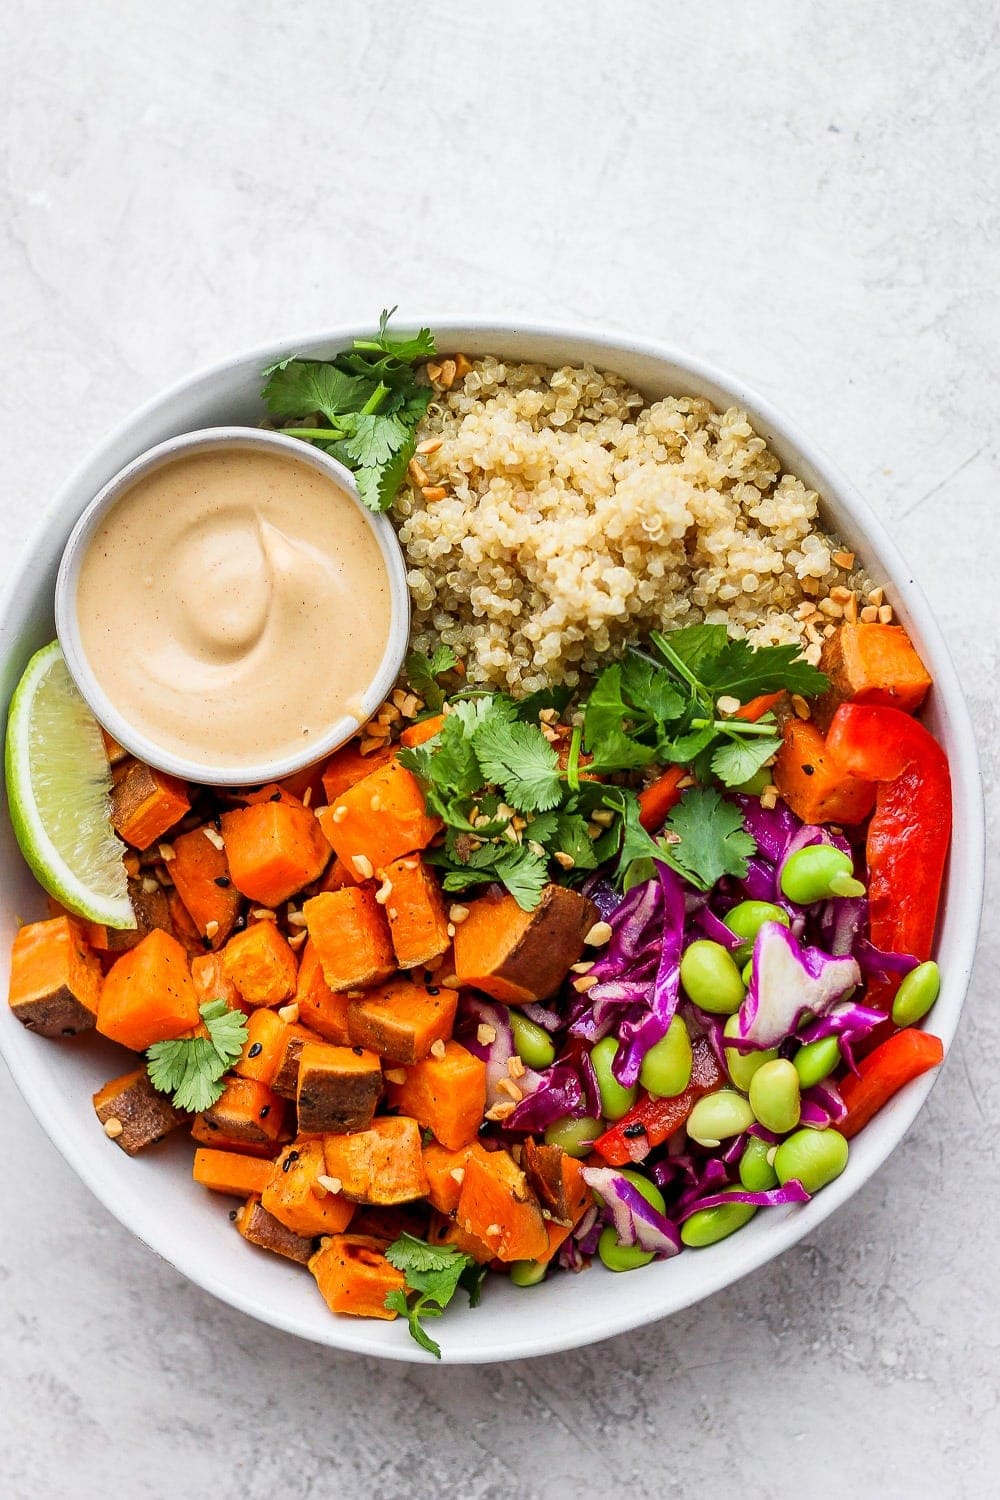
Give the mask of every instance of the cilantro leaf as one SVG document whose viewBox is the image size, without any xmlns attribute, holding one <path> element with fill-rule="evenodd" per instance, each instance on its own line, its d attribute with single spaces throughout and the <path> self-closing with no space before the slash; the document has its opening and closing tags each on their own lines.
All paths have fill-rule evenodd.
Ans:
<svg viewBox="0 0 1000 1500">
<path fill-rule="evenodd" d="M 654 755 L 654 748 L 639 742 L 633 735 L 651 726 L 652 718 L 650 713 L 632 703 L 626 702 L 623 691 L 622 666 L 616 663 L 603 671 L 598 678 L 586 704 L 584 724 L 584 741 L 593 758 L 593 765 L 597 770 L 637 769 L 649 764 Z M 633 734 L 626 733 L 625 724 L 632 723 Z"/>
<path fill-rule="evenodd" d="M 735 739 L 716 748 L 711 758 L 711 770 L 726 787 L 738 787 L 751 778 L 773 756 L 780 750 L 782 742 L 780 738 L 767 736 L 754 739 Z"/>
<path fill-rule="evenodd" d="M 486 781 L 501 786 L 510 804 L 519 811 L 543 811 L 555 807 L 562 800 L 563 790 L 556 753 L 536 725 L 505 722 L 494 714 L 480 725 L 474 736 L 475 751 Z"/>
<path fill-rule="evenodd" d="M 424 652 L 414 651 L 407 656 L 404 669 L 408 683 L 429 709 L 439 713 L 444 702 L 445 694 L 436 679 L 453 668 L 457 662 L 457 656 L 449 646 L 439 644 L 429 657 Z"/>
<path fill-rule="evenodd" d="M 321 413 L 337 428 L 339 415 L 354 410 L 368 398 L 371 388 L 365 381 L 337 369 L 333 364 L 294 358 L 272 368 L 262 394 L 272 416 L 279 418 L 300 418 L 317 411 Z"/>
<path fill-rule="evenodd" d="M 636 652 L 631 651 L 622 659 L 620 675 L 622 693 L 632 705 L 641 704 L 658 724 L 662 725 L 679 719 L 688 707 L 688 699 L 678 691 L 665 670 Z"/>
<path fill-rule="evenodd" d="M 513 897 L 522 910 L 531 911 L 538 905 L 545 887 L 549 882 L 547 861 L 523 845 L 512 846 L 502 854 L 495 867 L 496 875 Z"/>
<path fill-rule="evenodd" d="M 668 816 L 666 830 L 674 839 L 660 855 L 690 882 L 703 890 L 708 890 L 726 874 L 742 880 L 747 874 L 747 860 L 756 850 L 755 840 L 745 831 L 742 811 L 735 803 L 725 800 L 715 789 L 689 789 Z"/>
<path fill-rule="evenodd" d="M 344 451 L 354 468 L 360 469 L 368 467 L 381 468 L 403 447 L 408 436 L 408 428 L 397 416 L 378 413 L 370 413 L 351 417 L 344 424 L 349 435 L 344 442 Z"/>
<path fill-rule="evenodd" d="M 756 648 L 745 639 L 730 641 L 709 660 L 704 661 L 700 668 L 701 681 L 714 697 L 729 695 L 745 702 L 761 694 L 783 690 L 809 696 L 821 693 L 828 685 L 827 677 L 801 657 L 801 649 L 797 644 Z"/>
<path fill-rule="evenodd" d="M 697 675 L 703 661 L 717 655 L 728 643 L 728 628 L 722 624 L 712 625 L 701 624 L 672 630 L 664 634 L 654 634 L 651 638 L 654 645 L 669 660 L 668 652 L 679 658 L 692 674 Z M 664 641 L 669 649 L 664 651 Z"/>
<path fill-rule="evenodd" d="M 151 1083 L 157 1091 L 172 1094 L 172 1101 L 177 1108 L 198 1113 L 210 1107 L 221 1095 L 223 1075 L 238 1058 L 247 1039 L 246 1022 L 242 1012 L 229 1010 L 224 1000 L 218 999 L 201 1005 L 200 1014 L 208 1031 L 208 1037 L 196 1037 L 156 1043 L 147 1048 L 147 1067 Z"/>
<path fill-rule="evenodd" d="M 590 838 L 586 819 L 578 813 L 563 813 L 558 816 L 554 837 L 552 839 L 553 846 L 571 857 L 574 862 L 573 868 L 577 870 L 591 870 L 597 868 L 598 860 L 595 850 L 595 841 Z M 529 825 L 527 836 L 542 841 L 534 830 L 534 825 Z"/>
<path fill-rule="evenodd" d="M 382 466 L 366 466 L 356 470 L 355 477 L 360 497 L 367 508 L 376 511 L 384 511 L 388 509 L 402 484 L 410 461 L 414 454 L 416 445 L 415 436 L 411 431 L 402 447 Z"/>
<path fill-rule="evenodd" d="M 415 337 L 408 339 L 398 339 L 387 336 L 387 326 L 398 307 L 387 310 L 383 309 L 379 321 L 378 334 L 371 340 L 354 340 L 354 349 L 358 351 L 371 351 L 389 354 L 401 362 L 410 364 L 432 357 L 436 352 L 435 340 L 429 329 L 422 326 Z"/>
<path fill-rule="evenodd" d="M 406 1288 L 392 1290 L 385 1299 L 386 1308 L 407 1317 L 411 1337 L 436 1358 L 440 1358 L 440 1348 L 422 1326 L 422 1318 L 440 1316 L 451 1301 L 464 1274 L 475 1266 L 474 1258 L 450 1245 L 433 1246 L 405 1232 L 385 1252 L 387 1260 L 405 1276 Z"/>
</svg>

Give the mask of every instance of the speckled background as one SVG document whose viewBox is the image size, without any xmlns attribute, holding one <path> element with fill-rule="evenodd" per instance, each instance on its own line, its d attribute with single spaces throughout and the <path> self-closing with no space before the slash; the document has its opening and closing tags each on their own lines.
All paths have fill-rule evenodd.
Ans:
<svg viewBox="0 0 1000 1500">
<path fill-rule="evenodd" d="M 552 315 L 650 333 L 732 366 L 822 441 L 885 517 L 939 613 L 977 717 L 993 816 L 997 805 L 996 469 L 998 453 L 998 17 L 992 1 L 752 0 L 736 3 L 403 2 L 55 0 L 7 20 L 3 53 L 2 429 L 4 550 L 12 555 L 70 466 L 134 405 L 188 370 L 261 339 L 376 314 L 388 298 L 405 311 Z M 655 1327 L 576 1353 L 494 1369 L 405 1368 L 334 1355 L 260 1328 L 191 1288 L 122 1231 L 69 1173 L 0 1069 L 6 1147 L 0 1237 L 0 1491 L 5 1499 L 326 1496 L 343 1492 L 381 1500 L 564 1496 L 985 1497 L 997 1493 L 999 1008 L 991 979 L 1000 959 L 989 915 L 975 991 L 941 1082 L 911 1136 L 873 1182 L 813 1238 L 727 1293 Z"/>
</svg>

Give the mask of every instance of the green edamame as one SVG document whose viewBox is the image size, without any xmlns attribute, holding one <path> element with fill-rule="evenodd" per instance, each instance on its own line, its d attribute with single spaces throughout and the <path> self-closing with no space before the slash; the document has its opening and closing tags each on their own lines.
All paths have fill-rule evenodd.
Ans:
<svg viewBox="0 0 1000 1500">
<path fill-rule="evenodd" d="M 841 1063 L 841 1054 L 838 1040 L 834 1035 L 801 1046 L 792 1061 L 798 1076 L 800 1087 L 804 1089 L 814 1086 L 830 1075 Z"/>
<path fill-rule="evenodd" d="M 778 1185 L 778 1177 L 772 1162 L 767 1159 L 774 1148 L 766 1141 L 757 1137 L 750 1136 L 739 1163 L 739 1173 L 742 1186 L 748 1191 L 767 1191 Z"/>
<path fill-rule="evenodd" d="M 892 1008 L 892 1020 L 899 1028 L 913 1025 L 925 1016 L 937 1000 L 940 990 L 941 978 L 938 966 L 932 959 L 919 965 L 903 978 L 896 995 Z"/>
<path fill-rule="evenodd" d="M 639 1092 L 636 1086 L 627 1088 L 618 1083 L 612 1072 L 612 1062 L 618 1049 L 618 1042 L 612 1035 L 601 1040 L 591 1049 L 590 1058 L 597 1081 L 600 1095 L 602 1115 L 608 1120 L 616 1121 L 623 1117 L 636 1101 Z"/>
<path fill-rule="evenodd" d="M 801 1129 L 780 1144 L 774 1158 L 774 1168 L 782 1185 L 794 1179 L 800 1181 L 805 1189 L 811 1194 L 819 1191 L 842 1173 L 848 1162 L 849 1148 L 846 1138 L 832 1127 L 823 1130 Z"/>
<path fill-rule="evenodd" d="M 723 1140 L 740 1134 L 754 1122 L 754 1113 L 748 1101 L 742 1094 L 730 1089 L 722 1089 L 704 1096 L 696 1102 L 688 1117 L 686 1127 L 688 1136 L 703 1146 L 710 1148 L 717 1146 Z"/>
<path fill-rule="evenodd" d="M 600 1120 L 590 1118 L 576 1119 L 567 1116 L 555 1121 L 545 1129 L 544 1136 L 546 1144 L 559 1147 L 574 1158 L 582 1158 L 588 1155 L 594 1142 L 603 1132 L 603 1126 Z"/>
<path fill-rule="evenodd" d="M 745 994 L 745 987 L 734 959 L 725 947 L 709 939 L 697 939 L 689 945 L 682 956 L 680 967 L 681 982 L 689 999 L 702 1009 L 714 1014 L 730 1014 L 739 1009 Z"/>
<path fill-rule="evenodd" d="M 598 1255 L 607 1269 L 614 1272 L 622 1272 L 638 1268 L 650 1263 L 654 1257 L 652 1252 L 644 1251 L 637 1246 L 626 1246 L 621 1243 L 613 1227 L 608 1225 L 601 1233 L 598 1243 Z"/>
<path fill-rule="evenodd" d="M 515 1048 L 525 1066 L 534 1069 L 542 1069 L 551 1065 L 555 1058 L 555 1047 L 551 1037 L 544 1029 L 523 1015 L 516 1008 L 510 1008 L 509 1015 Z"/>
<path fill-rule="evenodd" d="M 753 943 L 761 926 L 768 922 L 774 922 L 786 927 L 790 927 L 790 917 L 784 909 L 771 902 L 756 900 L 747 900 L 732 908 L 723 920 L 726 926 L 743 941 L 734 954 L 735 963 L 742 965 L 752 951 Z"/>
<path fill-rule="evenodd" d="M 532 1260 L 515 1261 L 510 1267 L 509 1276 L 512 1283 L 516 1286 L 525 1288 L 535 1286 L 544 1280 L 548 1269 L 548 1264 Z"/>
<path fill-rule="evenodd" d="M 703 1248 L 718 1242 L 740 1229 L 753 1218 L 757 1211 L 756 1206 L 740 1203 L 733 1203 L 696 1211 L 682 1225 L 680 1231 L 683 1244 L 690 1248 Z"/>
<path fill-rule="evenodd" d="M 760 795 L 771 782 L 772 774 L 770 768 L 763 768 L 732 790 L 747 795 Z"/>
<path fill-rule="evenodd" d="M 753 960 L 751 956 L 745 964 L 741 972 L 741 977 L 745 986 L 749 988 L 753 975 Z"/>
<path fill-rule="evenodd" d="M 675 1015 L 665 1036 L 648 1050 L 642 1061 L 639 1077 L 640 1084 L 654 1097 L 675 1097 L 684 1091 L 690 1082 L 693 1065 L 693 1056 L 690 1036 L 683 1018 Z"/>
<path fill-rule="evenodd" d="M 743 1054 L 734 1048 L 726 1048 L 724 1053 L 728 1072 L 733 1085 L 744 1094 L 748 1092 L 751 1080 L 760 1067 L 778 1056 L 777 1049 L 760 1050 Z M 724 1028 L 724 1037 L 731 1037 L 736 1034 L 739 1024 L 739 1016 L 733 1015 L 727 1021 Z"/>
<path fill-rule="evenodd" d="M 849 855 L 832 845 L 815 844 L 796 851 L 784 862 L 780 877 L 780 888 L 785 897 L 799 905 L 808 905 L 835 896 L 861 896 L 865 894 L 865 886 L 853 877 L 853 863 Z"/>
<path fill-rule="evenodd" d="M 801 1112 L 801 1094 L 798 1073 L 792 1063 L 779 1057 L 766 1062 L 754 1074 L 749 1083 L 749 1102 L 757 1121 L 767 1129 L 779 1134 L 792 1130 L 798 1125 Z"/>
</svg>

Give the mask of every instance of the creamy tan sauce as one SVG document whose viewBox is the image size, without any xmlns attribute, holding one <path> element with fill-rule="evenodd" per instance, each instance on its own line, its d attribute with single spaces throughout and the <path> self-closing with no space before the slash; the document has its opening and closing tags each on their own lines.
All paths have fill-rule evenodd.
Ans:
<svg viewBox="0 0 1000 1500">
<path fill-rule="evenodd" d="M 228 448 L 180 458 L 141 478 L 114 504 L 89 542 L 78 578 L 77 611 L 83 649 L 102 689 L 130 724 L 164 749 L 204 765 L 231 770 L 305 751 L 347 712 L 355 715 L 384 655 L 390 632 L 390 583 L 377 540 L 355 503 L 332 479 L 300 460 L 249 448 Z"/>
</svg>

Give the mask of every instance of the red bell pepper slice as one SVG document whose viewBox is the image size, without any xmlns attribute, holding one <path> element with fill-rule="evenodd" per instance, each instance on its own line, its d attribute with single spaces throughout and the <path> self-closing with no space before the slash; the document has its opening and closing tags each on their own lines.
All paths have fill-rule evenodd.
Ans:
<svg viewBox="0 0 1000 1500">
<path fill-rule="evenodd" d="M 733 717 L 746 722 L 756 722 L 771 710 L 784 695 L 784 690 L 776 692 L 757 696 L 742 705 Z"/>
<path fill-rule="evenodd" d="M 871 941 L 884 950 L 909 954 L 922 961 L 931 957 L 941 885 L 952 825 L 951 783 L 947 759 L 941 746 L 919 722 L 898 709 L 846 703 L 840 706 L 833 717 L 826 743 L 827 753 L 849 773 L 879 785 L 867 838 L 867 855 Z"/>
<path fill-rule="evenodd" d="M 672 767 L 638 795 L 639 822 L 646 831 L 652 834 L 661 828 L 668 814 L 680 799 L 679 783 L 688 773 L 686 767 L 678 765 Z"/>
<path fill-rule="evenodd" d="M 851 1138 L 908 1082 L 941 1063 L 945 1053 L 940 1038 L 911 1027 L 895 1033 L 859 1062 L 859 1075 L 850 1075 L 838 1086 L 848 1114 L 837 1128 L 846 1137 Z"/>
<path fill-rule="evenodd" d="M 693 1060 L 691 1083 L 678 1096 L 657 1098 L 644 1094 L 629 1111 L 594 1142 L 594 1149 L 610 1166 L 624 1166 L 643 1160 L 653 1148 L 663 1143 L 685 1122 L 697 1099 L 719 1087 L 724 1081 L 723 1073 L 711 1045 L 705 1037 L 698 1037 L 692 1042 Z"/>
</svg>

